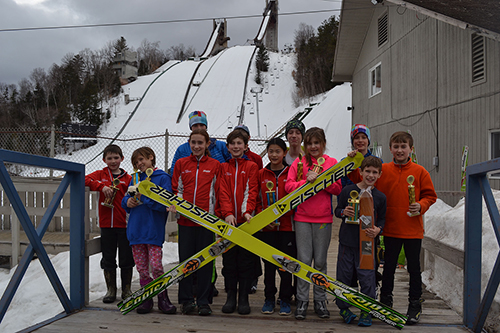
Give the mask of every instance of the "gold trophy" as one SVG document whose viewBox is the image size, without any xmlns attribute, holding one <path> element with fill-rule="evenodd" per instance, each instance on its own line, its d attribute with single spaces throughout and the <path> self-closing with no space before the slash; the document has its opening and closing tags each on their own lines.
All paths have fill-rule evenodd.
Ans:
<svg viewBox="0 0 500 333">
<path fill-rule="evenodd" d="M 353 190 L 350 193 L 351 198 L 349 199 L 348 200 L 348 205 L 354 208 L 354 217 L 352 217 L 346 216 L 346 218 L 345 223 L 352 224 L 359 224 L 359 205 L 360 201 L 359 198 L 359 194 L 357 191 Z"/>
<path fill-rule="evenodd" d="M 322 164 L 326 161 L 325 160 L 323 157 L 319 157 L 317 160 L 318 164 L 314 164 L 312 170 L 317 173 L 320 174 L 323 170 Z"/>
<path fill-rule="evenodd" d="M 415 193 L 415 186 L 413 185 L 414 181 L 415 180 L 413 175 L 409 175 L 407 178 L 408 188 L 409 199 L 409 203 L 410 205 L 416 202 Z M 408 210 L 407 215 L 411 217 L 420 215 L 420 212 L 412 213 L 411 214 Z"/>
<path fill-rule="evenodd" d="M 135 199 L 138 202 L 142 203 L 136 196 L 137 192 L 138 194 L 137 188 L 140 181 L 139 170 L 135 168 L 134 169 L 134 173 L 130 176 L 132 176 L 132 181 L 133 185 L 129 187 L 127 191 L 129 195 Z"/>
<path fill-rule="evenodd" d="M 112 186 L 109 187 L 113 190 L 113 193 L 111 197 L 110 198 L 106 197 L 104 201 L 100 204 L 102 205 L 109 208 L 114 208 L 113 203 L 114 199 L 119 188 L 117 187 L 120 183 L 120 180 L 116 178 L 112 181 Z"/>
<path fill-rule="evenodd" d="M 146 173 L 147 176 L 146 179 L 148 181 L 152 180 L 150 178 L 150 177 L 153 173 L 154 172 L 153 169 L 149 168 L 148 168 L 145 173 Z"/>
<path fill-rule="evenodd" d="M 297 165 L 297 176 L 296 181 L 298 181 L 302 180 L 303 172 L 303 164 L 301 160 L 302 160 L 302 155 L 303 154 L 299 153 L 299 161 Z"/>
<path fill-rule="evenodd" d="M 266 183 L 266 187 L 268 188 L 268 191 L 266 191 L 267 200 L 268 202 L 268 207 L 276 202 L 276 194 L 274 190 L 273 192 L 274 184 L 271 180 Z M 276 220 L 269 225 L 272 227 L 279 226 L 280 224 L 278 220 Z"/>
</svg>

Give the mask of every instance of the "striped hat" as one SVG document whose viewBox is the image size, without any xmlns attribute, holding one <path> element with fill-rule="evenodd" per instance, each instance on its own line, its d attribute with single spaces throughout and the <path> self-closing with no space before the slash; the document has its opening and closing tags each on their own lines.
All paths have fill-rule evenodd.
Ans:
<svg viewBox="0 0 500 333">
<path fill-rule="evenodd" d="M 367 136 L 368 140 L 368 145 L 370 144 L 370 140 L 371 140 L 370 136 L 370 132 L 369 128 L 365 125 L 361 124 L 356 124 L 352 126 L 351 133 L 351 143 L 353 143 L 354 137 L 359 133 L 363 133 Z"/>
<path fill-rule="evenodd" d="M 190 130 L 194 124 L 203 124 L 208 127 L 208 122 L 206 114 L 202 111 L 194 111 L 189 114 L 189 124 Z"/>
</svg>

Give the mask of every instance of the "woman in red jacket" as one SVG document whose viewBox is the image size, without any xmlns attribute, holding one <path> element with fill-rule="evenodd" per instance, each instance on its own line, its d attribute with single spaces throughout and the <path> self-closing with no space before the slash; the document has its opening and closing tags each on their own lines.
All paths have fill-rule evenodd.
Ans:
<svg viewBox="0 0 500 333">
<path fill-rule="evenodd" d="M 174 193 L 192 203 L 213 214 L 215 210 L 215 187 L 221 164 L 210 156 L 208 149 L 210 142 L 209 134 L 203 129 L 196 129 L 190 134 L 189 143 L 192 152 L 191 156 L 179 159 L 175 165 L 172 180 L 172 188 Z M 178 238 L 179 260 L 182 262 L 214 242 L 216 235 L 183 216 L 178 219 Z M 211 303 L 212 277 L 214 270 L 214 262 L 197 270 L 196 299 L 198 310 L 198 314 L 203 316 L 212 314 L 209 303 Z M 182 313 L 187 314 L 193 312 L 196 307 L 193 295 L 193 274 L 180 281 L 178 294 L 179 302 L 182 306 Z M 171 206 L 168 210 L 172 212 L 176 212 L 175 206 Z"/>
<path fill-rule="evenodd" d="M 287 149 L 285 142 L 279 138 L 272 138 L 267 145 L 267 152 L 270 163 L 264 168 L 259 171 L 259 196 L 257 200 L 257 214 L 275 202 L 286 196 L 285 187 L 289 169 L 284 159 Z M 293 257 L 296 257 L 296 245 L 294 228 L 293 223 L 293 211 L 291 211 L 272 223 L 258 233 L 257 237 L 264 242 Z M 277 269 L 275 265 L 265 261 L 264 266 L 265 302 L 261 312 L 265 314 L 270 314 L 274 312 L 275 302 L 275 295 L 277 291 L 275 280 L 275 273 Z M 280 287 L 279 291 L 280 307 L 279 315 L 291 315 L 290 303 L 293 292 L 292 282 L 293 278 L 289 272 L 278 270 L 280 277 Z"/>
</svg>

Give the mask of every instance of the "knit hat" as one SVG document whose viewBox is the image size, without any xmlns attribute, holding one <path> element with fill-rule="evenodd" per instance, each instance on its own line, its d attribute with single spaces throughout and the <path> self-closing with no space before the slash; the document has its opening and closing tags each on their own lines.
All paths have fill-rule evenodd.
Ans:
<svg viewBox="0 0 500 333">
<path fill-rule="evenodd" d="M 241 124 L 241 125 L 234 126 L 236 127 L 233 129 L 237 130 L 235 129 L 240 129 L 244 130 L 250 137 L 250 132 L 248 127 L 245 125 Z"/>
<path fill-rule="evenodd" d="M 303 138 L 305 131 L 306 131 L 305 126 L 299 119 L 293 119 L 287 123 L 285 131 L 285 137 L 287 137 L 288 133 L 290 130 L 295 128 L 299 130 L 301 133 Z"/>
<path fill-rule="evenodd" d="M 367 136 L 368 140 L 368 145 L 370 145 L 370 140 L 371 140 L 370 136 L 370 132 L 369 128 L 365 125 L 361 124 L 354 124 L 351 130 L 351 143 L 352 145 L 355 136 L 359 133 L 363 133 Z"/>
<path fill-rule="evenodd" d="M 189 114 L 189 124 L 190 130 L 194 124 L 203 124 L 208 127 L 208 122 L 206 114 L 202 111 L 194 111 Z"/>
</svg>

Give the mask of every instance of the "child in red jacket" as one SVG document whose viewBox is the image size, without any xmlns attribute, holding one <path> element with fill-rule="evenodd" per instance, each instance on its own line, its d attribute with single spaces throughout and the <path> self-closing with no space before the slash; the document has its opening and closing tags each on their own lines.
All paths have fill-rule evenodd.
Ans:
<svg viewBox="0 0 500 333">
<path fill-rule="evenodd" d="M 191 156 L 179 159 L 175 165 L 172 180 L 172 189 L 175 194 L 213 214 L 215 207 L 216 182 L 220 169 L 220 162 L 210 157 L 208 148 L 210 144 L 210 137 L 205 129 L 194 129 L 189 138 L 189 143 L 192 152 Z M 182 262 L 214 242 L 215 236 L 213 232 L 182 216 L 178 218 L 178 229 L 179 261 Z M 198 314 L 203 316 L 212 314 L 210 306 L 212 295 L 212 281 L 214 269 L 214 262 L 207 265 L 196 271 L 197 276 L 196 291 L 196 300 L 198 307 Z M 196 307 L 193 294 L 193 275 L 191 274 L 180 281 L 178 294 L 179 302 L 182 306 L 182 313 L 188 314 L 194 311 Z M 176 213 L 175 205 L 168 208 L 170 212 Z"/>
<path fill-rule="evenodd" d="M 257 214 L 270 205 L 286 196 L 285 186 L 287 179 L 289 169 L 284 159 L 287 149 L 285 142 L 279 138 L 272 138 L 267 145 L 267 152 L 270 162 L 267 166 L 259 171 L 259 194 L 257 206 Z M 295 234 L 293 226 L 293 211 L 290 211 L 276 221 L 270 224 L 260 232 L 258 233 L 257 237 L 264 242 L 293 257 L 296 257 L 296 249 Z M 274 313 L 276 288 L 275 273 L 278 267 L 264 260 L 264 266 L 265 302 L 261 312 L 265 314 L 269 314 Z M 279 315 L 291 315 L 290 303 L 293 292 L 292 282 L 293 278 L 290 273 L 282 270 L 278 270 L 280 277 L 280 287 L 279 291 L 280 307 Z"/>
<path fill-rule="evenodd" d="M 330 242 L 333 219 L 332 195 L 340 195 L 341 185 L 339 180 L 298 206 L 294 215 L 297 249 L 297 259 L 310 266 L 314 259 L 314 268 L 326 274 L 327 270 L 327 255 Z M 336 159 L 324 154 L 326 147 L 326 137 L 324 131 L 316 126 L 307 130 L 304 137 L 305 155 L 300 161 L 303 165 L 302 177 L 297 177 L 299 159 L 295 160 L 290 168 L 285 188 L 288 193 L 292 192 L 307 182 L 313 183 L 319 174 L 337 163 Z M 298 279 L 296 296 L 297 306 L 295 313 L 295 318 L 300 320 L 305 319 L 309 301 L 309 283 Z M 314 311 L 321 318 L 329 318 L 330 314 L 326 306 L 326 294 L 323 288 L 314 285 Z M 323 166 L 321 170 L 315 170 L 315 164 Z"/>
<path fill-rule="evenodd" d="M 90 187 L 90 191 L 99 191 L 99 224 L 101 232 L 101 249 L 102 253 L 101 266 L 103 270 L 107 287 L 107 292 L 103 299 L 103 303 L 111 303 L 115 301 L 117 288 L 116 285 L 116 253 L 118 248 L 119 254 L 119 264 L 121 272 L 122 288 L 122 300 L 131 295 L 131 282 L 134 264 L 132 252 L 129 242 L 126 235 L 126 227 L 127 227 L 125 210 L 121 206 L 121 201 L 125 195 L 132 177 L 124 170 L 119 167 L 124 158 L 121 148 L 116 145 L 108 145 L 103 152 L 103 160 L 108 166 L 90 174 L 85 177 L 85 186 Z M 113 180 L 117 180 L 117 185 L 113 187 Z M 102 204 L 106 201 L 106 205 Z"/>
<path fill-rule="evenodd" d="M 220 207 L 218 214 L 229 224 L 237 226 L 250 220 L 256 207 L 258 191 L 258 168 L 256 164 L 244 158 L 244 153 L 248 146 L 248 136 L 243 130 L 234 130 L 227 136 L 227 144 L 228 150 L 232 157 L 229 161 L 221 164 L 221 170 L 219 181 L 218 203 Z M 233 313 L 236 308 L 236 293 L 239 284 L 238 303 L 238 314 L 249 314 L 251 310 L 248 299 L 248 295 L 253 277 L 256 258 L 251 252 L 238 246 L 236 246 L 223 254 L 223 266 L 222 273 L 225 279 L 225 288 L 227 292 L 227 300 L 221 310 L 225 313 Z"/>
</svg>

